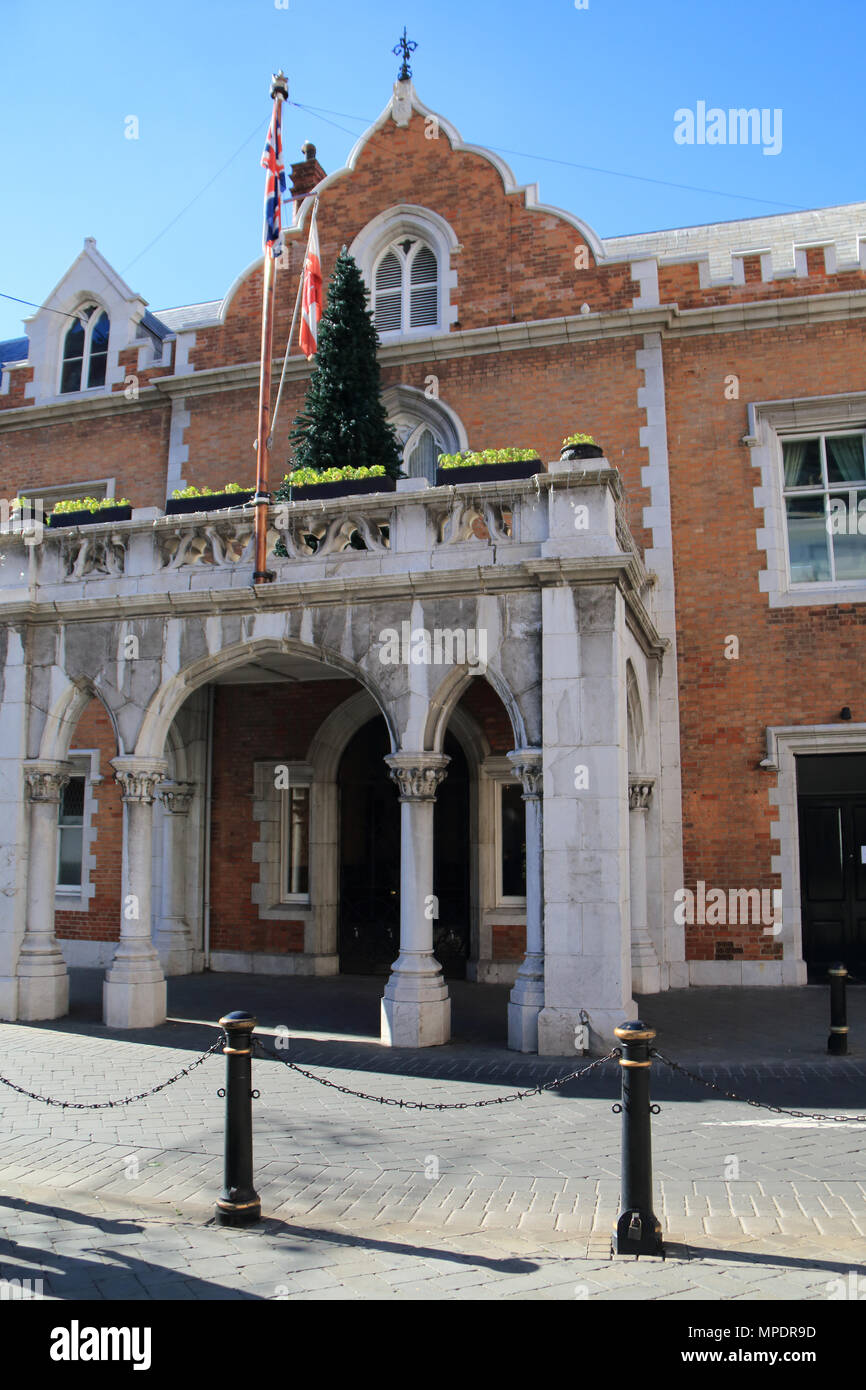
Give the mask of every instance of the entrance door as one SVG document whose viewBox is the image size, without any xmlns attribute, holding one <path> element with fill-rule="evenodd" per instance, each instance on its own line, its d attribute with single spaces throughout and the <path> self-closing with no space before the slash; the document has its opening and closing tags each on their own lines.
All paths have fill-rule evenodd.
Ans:
<svg viewBox="0 0 866 1390">
<path fill-rule="evenodd" d="M 340 897 L 339 930 L 340 969 L 343 974 L 387 975 L 399 952 L 400 808 L 397 786 L 391 781 L 384 758 L 391 750 L 384 721 L 377 717 L 356 733 L 342 756 L 338 778 L 340 794 Z M 447 776 L 439 786 L 434 814 L 434 893 L 438 900 L 438 917 L 433 920 L 434 950 L 447 978 L 464 978 L 470 942 L 469 883 L 469 799 L 468 768 L 460 745 L 447 734 L 444 750 L 452 759 Z"/>
<path fill-rule="evenodd" d="M 379 716 L 362 727 L 348 745 L 341 760 L 339 774 L 340 812 L 340 899 L 339 935 L 340 967 L 342 974 L 387 975 L 399 951 L 400 819 L 400 811 L 397 789 L 390 779 L 384 758 L 392 750 L 384 721 Z"/>
<path fill-rule="evenodd" d="M 854 973 L 861 976 L 866 967 L 866 754 L 797 757 L 797 765 L 804 959 L 817 977 L 824 976 L 828 965 L 840 960 Z"/>
</svg>

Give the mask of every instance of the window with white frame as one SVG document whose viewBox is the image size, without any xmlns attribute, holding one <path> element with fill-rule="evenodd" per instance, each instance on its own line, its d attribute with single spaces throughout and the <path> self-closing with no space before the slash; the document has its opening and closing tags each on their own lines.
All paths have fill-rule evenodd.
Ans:
<svg viewBox="0 0 866 1390">
<path fill-rule="evenodd" d="M 863 431 L 849 432 L 836 431 L 782 439 L 783 493 L 790 581 L 792 585 L 866 580 L 866 451 Z"/>
<path fill-rule="evenodd" d="M 281 792 L 281 840 L 280 873 L 281 901 L 290 903 L 309 902 L 310 895 L 310 786 L 291 784 Z"/>
<path fill-rule="evenodd" d="M 373 281 L 373 304 L 375 325 L 380 334 L 439 327 L 439 268 L 436 255 L 429 245 L 417 238 L 406 236 L 387 247 L 380 256 L 374 268 Z"/>
<path fill-rule="evenodd" d="M 497 901 L 502 904 L 524 902 L 526 898 L 526 867 L 525 804 L 523 800 L 523 789 L 521 783 L 501 782 L 497 787 L 496 846 L 497 878 Z"/>
<path fill-rule="evenodd" d="M 83 390 L 104 387 L 106 380 L 110 324 L 108 314 L 97 304 L 89 303 L 77 311 L 76 320 L 66 332 L 63 343 L 60 385 L 60 394 L 79 392 Z"/>
<path fill-rule="evenodd" d="M 84 864 L 84 838 L 86 777 L 74 775 L 70 777 L 61 792 L 58 814 L 58 850 L 57 887 L 58 892 L 76 895 L 81 894 Z"/>
</svg>

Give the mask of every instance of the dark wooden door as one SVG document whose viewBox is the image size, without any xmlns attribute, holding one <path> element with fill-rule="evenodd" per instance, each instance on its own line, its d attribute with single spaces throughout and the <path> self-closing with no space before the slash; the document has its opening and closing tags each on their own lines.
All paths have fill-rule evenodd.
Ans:
<svg viewBox="0 0 866 1390">
<path fill-rule="evenodd" d="M 806 795 L 799 798 L 800 845 L 804 957 L 814 973 L 823 974 L 830 963 L 841 960 L 853 972 L 862 977 L 866 964 L 866 795 L 838 794 L 834 795 Z"/>
</svg>

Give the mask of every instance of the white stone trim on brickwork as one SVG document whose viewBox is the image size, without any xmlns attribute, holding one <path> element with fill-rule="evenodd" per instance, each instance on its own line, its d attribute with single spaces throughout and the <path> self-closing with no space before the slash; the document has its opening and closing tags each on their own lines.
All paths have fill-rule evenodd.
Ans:
<svg viewBox="0 0 866 1390">
<path fill-rule="evenodd" d="M 590 247 L 596 260 L 605 259 L 604 243 L 590 226 L 570 212 L 539 202 L 537 184 L 519 185 L 508 163 L 491 149 L 465 143 L 456 127 L 444 117 L 427 108 L 420 100 L 411 81 L 395 83 L 393 95 L 378 118 L 356 141 L 344 166 L 321 180 L 314 191 L 320 194 L 353 171 L 366 144 L 390 119 L 400 126 L 407 125 L 412 113 L 418 113 L 434 129 L 447 137 L 454 152 L 474 154 L 484 159 L 496 169 L 500 176 L 506 194 L 522 194 L 527 209 L 551 214 L 574 226 Z M 301 207 L 297 224 L 291 230 L 296 234 L 304 225 L 308 210 L 314 200 L 308 196 Z"/>
<path fill-rule="evenodd" d="M 637 257 L 652 256 L 663 264 L 699 263 L 700 285 L 705 288 L 743 283 L 736 265 L 745 255 L 762 255 L 762 280 L 776 280 L 804 273 L 798 262 L 798 253 L 814 246 L 824 246 L 827 275 L 866 268 L 866 201 L 845 205 L 647 233 L 639 233 L 604 239 L 604 253 L 609 260 L 633 260 Z"/>
<path fill-rule="evenodd" d="M 82 251 L 36 313 L 23 321 L 29 340 L 28 362 L 33 366 L 33 377 L 24 392 L 36 406 L 110 396 L 113 385 L 124 381 L 126 370 L 119 362 L 119 352 L 131 345 L 139 346 L 134 334 L 147 308 L 147 301 L 132 291 L 98 251 L 93 238 L 87 238 Z M 61 393 L 59 389 L 64 340 L 71 323 L 71 315 L 91 301 L 107 312 L 110 322 L 107 369 L 105 385 L 72 393 Z"/>
<path fill-rule="evenodd" d="M 848 392 L 831 396 L 748 403 L 749 432 L 742 441 L 751 449 L 751 464 L 760 472 L 760 484 L 753 489 L 754 507 L 763 514 L 763 524 L 756 529 L 756 547 L 766 555 L 766 567 L 758 575 L 760 591 L 766 594 L 770 608 L 798 606 L 818 607 L 830 604 L 866 602 L 866 580 L 792 585 L 790 578 L 786 518 L 784 505 L 781 442 L 784 435 L 800 435 L 813 431 L 817 433 L 866 428 L 866 392 Z"/>
<path fill-rule="evenodd" d="M 91 878 L 96 868 L 96 858 L 94 848 L 98 829 L 96 819 L 99 803 L 94 790 L 103 780 L 99 772 L 100 753 L 98 749 L 71 749 L 67 759 L 72 765 L 72 776 L 85 776 L 82 845 L 82 873 L 81 886 L 78 891 L 57 888 L 55 895 L 55 912 L 71 911 L 88 912 L 90 900 L 95 896 L 95 886 Z"/>
<path fill-rule="evenodd" d="M 658 630 L 671 643 L 663 658 L 657 691 L 659 744 L 658 752 L 660 784 L 657 796 L 663 833 L 658 882 L 663 907 L 662 940 L 655 942 L 661 963 L 661 988 L 686 986 L 685 931 L 674 920 L 674 893 L 683 884 L 682 799 L 676 633 L 676 614 L 669 462 L 667 435 L 663 351 L 660 334 L 644 334 L 643 347 L 636 353 L 636 364 L 644 375 L 645 384 L 638 389 L 638 407 L 646 412 L 647 424 L 640 429 L 640 445 L 647 450 L 648 462 L 641 470 L 641 483 L 650 490 L 650 506 L 644 509 L 643 525 L 652 532 L 652 546 L 645 554 L 646 567 L 659 576 L 654 611 Z"/>
<path fill-rule="evenodd" d="M 458 271 L 452 268 L 451 257 L 460 250 L 458 239 L 452 227 L 440 214 L 417 204 L 399 204 L 386 209 L 370 221 L 355 238 L 349 249 L 360 269 L 372 301 L 374 268 L 380 255 L 390 244 L 404 236 L 414 237 L 428 244 L 436 257 L 438 273 L 437 325 L 433 331 L 447 333 L 451 324 L 459 318 L 459 307 L 451 302 L 451 291 L 458 288 Z M 431 327 L 414 328 L 406 327 L 379 335 L 383 344 L 410 338 L 431 336 Z"/>
<path fill-rule="evenodd" d="M 171 400 L 171 409 L 166 484 L 166 498 L 170 498 L 174 489 L 182 489 L 187 485 L 183 475 L 183 469 L 189 458 L 189 447 L 184 440 L 185 433 L 191 421 L 191 413 L 186 407 L 186 397 L 172 395 Z"/>
<path fill-rule="evenodd" d="M 259 882 L 252 887 L 251 899 L 257 906 L 260 920 L 302 920 L 306 924 L 312 913 L 313 894 L 315 890 L 313 879 L 314 864 L 310 863 L 310 892 L 304 899 L 288 900 L 283 893 L 282 876 L 284 866 L 283 843 L 284 822 L 283 809 L 285 793 L 276 787 L 277 768 L 287 768 L 289 785 L 303 785 L 310 788 L 310 820 L 312 826 L 314 793 L 314 769 L 308 764 L 294 760 L 276 758 L 254 763 L 254 788 L 253 819 L 260 827 L 258 840 L 253 847 L 253 861 L 260 865 Z"/>
</svg>

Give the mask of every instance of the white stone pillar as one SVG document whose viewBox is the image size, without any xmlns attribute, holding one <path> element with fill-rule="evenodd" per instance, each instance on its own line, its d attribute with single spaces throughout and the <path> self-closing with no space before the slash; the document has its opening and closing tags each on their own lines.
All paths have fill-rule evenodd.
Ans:
<svg viewBox="0 0 866 1390">
<path fill-rule="evenodd" d="M 658 993 L 661 987 L 661 975 L 658 958 L 649 932 L 647 904 L 646 839 L 646 822 L 654 785 L 654 778 L 642 776 L 629 776 L 629 855 L 632 988 L 635 993 Z"/>
<path fill-rule="evenodd" d="M 542 749 L 520 749 L 507 755 L 522 783 L 525 809 L 526 880 L 526 955 L 518 971 L 508 1004 L 508 1047 L 522 1052 L 538 1052 L 538 1016 L 544 1005 L 544 927 L 542 782 Z"/>
<path fill-rule="evenodd" d="M 18 960 L 18 1018 L 25 1022 L 59 1017 L 68 1013 L 69 979 L 66 965 L 55 936 L 55 897 L 57 881 L 58 819 L 62 790 L 68 781 L 72 769 L 70 763 L 41 761 L 26 764 L 24 772 L 28 798 L 30 827 L 27 886 L 26 928 Z"/>
<path fill-rule="evenodd" d="M 163 884 L 162 913 L 156 935 L 157 951 L 166 977 L 191 973 L 193 963 L 193 941 L 186 913 L 187 865 L 186 847 L 189 812 L 195 792 L 195 785 L 187 783 L 171 783 L 159 788 L 159 796 L 168 813 L 163 820 Z"/>
<path fill-rule="evenodd" d="M 435 794 L 450 761 L 446 755 L 425 752 L 392 754 L 386 757 L 391 776 L 400 789 L 401 817 L 400 950 L 387 983 L 381 1006 L 381 1042 L 391 1046 L 420 1047 L 443 1044 L 450 1038 L 450 999 L 439 962 L 433 954 L 433 847 Z"/>
<path fill-rule="evenodd" d="M 119 1028 L 151 1027 L 162 1023 L 166 1016 L 166 984 L 159 958 L 151 940 L 152 920 L 151 900 L 153 811 L 156 787 L 165 778 L 166 764 L 163 759 L 120 757 L 111 761 L 121 787 L 124 810 L 122 872 L 121 932 L 116 952 L 103 986 L 104 1021 L 108 1026 Z"/>
</svg>

